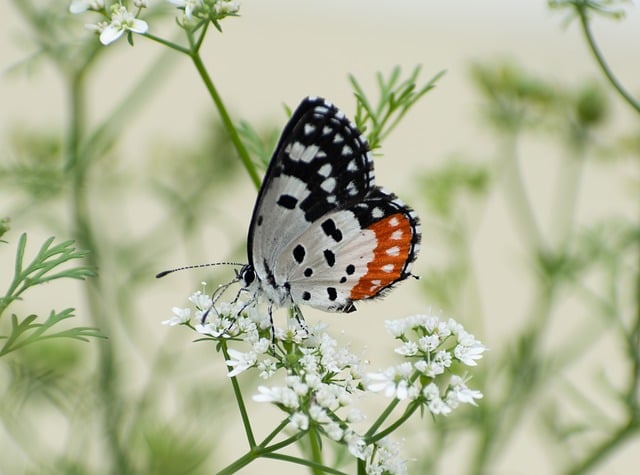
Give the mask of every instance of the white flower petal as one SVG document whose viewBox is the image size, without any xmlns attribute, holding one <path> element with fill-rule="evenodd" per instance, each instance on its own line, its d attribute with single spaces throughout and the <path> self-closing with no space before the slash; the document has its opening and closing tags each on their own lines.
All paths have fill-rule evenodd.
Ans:
<svg viewBox="0 0 640 475">
<path fill-rule="evenodd" d="M 102 44 L 107 45 L 111 44 L 119 38 L 124 33 L 124 29 L 120 28 L 117 28 L 113 25 L 108 25 L 102 32 L 100 35 L 100 40 Z"/>
</svg>

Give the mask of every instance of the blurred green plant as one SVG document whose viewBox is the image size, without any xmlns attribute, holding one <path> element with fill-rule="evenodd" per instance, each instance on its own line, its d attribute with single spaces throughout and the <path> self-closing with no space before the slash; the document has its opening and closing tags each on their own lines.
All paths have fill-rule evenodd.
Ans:
<svg viewBox="0 0 640 475">
<path fill-rule="evenodd" d="M 554 465 L 563 473 L 586 473 L 601 465 L 632 438 L 640 435 L 640 225 L 613 211 L 594 222 L 585 224 L 577 219 L 589 191 L 581 186 L 587 168 L 622 167 L 639 160 L 639 153 L 626 147 L 626 135 L 609 136 L 610 100 L 603 87 L 588 79 L 579 85 L 564 86 L 534 75 L 509 61 L 494 65 L 476 64 L 471 69 L 472 79 L 483 100 L 483 120 L 493 130 L 498 147 L 491 162 L 475 153 L 466 158 L 461 154 L 421 179 L 420 188 L 431 211 L 432 236 L 437 236 L 442 263 L 423 276 L 424 289 L 433 301 L 459 315 L 481 316 L 482 300 L 472 246 L 487 203 L 494 193 L 501 192 L 510 210 L 510 227 L 520 240 L 532 290 L 519 314 L 511 317 L 519 322 L 507 348 L 493 348 L 495 365 L 479 376 L 485 399 L 478 412 L 449 417 L 435 425 L 428 454 L 422 457 L 425 473 L 436 473 L 443 449 L 462 432 L 473 432 L 477 449 L 469 459 L 467 474 L 494 473 L 502 455 L 510 450 L 509 444 L 526 419 L 538 415 L 541 438 L 556 449 Z M 624 356 L 617 362 L 625 369 L 623 375 L 600 382 L 601 394 L 591 394 L 571 383 L 570 370 L 590 356 L 596 343 L 612 337 Z M 555 191 L 544 191 L 551 198 L 545 213 L 534 197 L 525 169 L 538 157 L 522 156 L 529 142 L 557 157 L 555 172 L 546 171 Z M 569 300 L 583 312 L 583 320 L 563 346 L 551 344 L 552 326 Z M 624 415 L 609 415 L 606 407 L 619 406 Z M 569 401 L 577 410 L 570 416 L 561 409 Z M 559 385 L 566 390 L 560 394 L 553 390 Z"/>
<path fill-rule="evenodd" d="M 74 249 L 72 240 L 53 245 L 54 238 L 49 238 L 41 247 L 39 251 L 32 261 L 25 266 L 24 259 L 27 241 L 27 234 L 22 234 L 18 243 L 14 269 L 14 275 L 4 296 L 0 298 L 0 322 L 8 307 L 17 300 L 23 300 L 22 294 L 32 287 L 39 286 L 58 279 L 83 279 L 94 276 L 95 272 L 89 266 L 80 266 L 69 268 L 64 268 L 65 264 L 73 260 L 82 260 L 88 252 Z M 38 315 L 32 314 L 22 318 L 15 314 L 11 314 L 9 331 L 8 335 L 0 335 L 0 357 L 25 346 L 41 341 L 54 338 L 67 338 L 85 341 L 90 337 L 104 337 L 96 328 L 84 327 L 79 327 L 53 332 L 54 327 L 58 330 L 58 324 L 64 320 L 74 317 L 74 309 L 68 308 L 61 311 L 52 310 L 46 320 L 39 319 Z"/>
<path fill-rule="evenodd" d="M 360 83 L 353 75 L 349 75 L 349 80 L 357 100 L 356 111 L 354 119 L 355 124 L 367 137 L 371 149 L 374 150 L 380 147 L 382 141 L 390 134 L 403 118 L 408 111 L 429 91 L 434 88 L 437 82 L 446 72 L 442 71 L 433 76 L 425 85 L 419 87 L 417 83 L 422 66 L 416 66 L 406 79 L 402 79 L 402 69 L 396 65 L 386 79 L 380 71 L 376 74 L 377 98 L 375 102 L 368 97 Z"/>
</svg>

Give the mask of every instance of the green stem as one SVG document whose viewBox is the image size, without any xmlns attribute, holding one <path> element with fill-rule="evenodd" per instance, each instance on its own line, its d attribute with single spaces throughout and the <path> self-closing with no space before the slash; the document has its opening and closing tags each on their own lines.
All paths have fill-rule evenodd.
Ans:
<svg viewBox="0 0 640 475">
<path fill-rule="evenodd" d="M 640 428 L 637 421 L 632 419 L 613 434 L 599 446 L 594 449 L 589 451 L 589 456 L 578 464 L 574 466 L 565 473 L 568 475 L 576 475 L 589 473 L 608 456 L 615 450 L 620 448 L 623 443 L 638 432 Z"/>
<path fill-rule="evenodd" d="M 614 88 L 622 97 L 636 112 L 640 113 L 640 104 L 622 85 L 617 79 L 609 67 L 594 38 L 590 26 L 586 6 L 582 4 L 575 4 L 576 10 L 579 16 L 583 32 L 590 49 L 602 71 Z"/>
<path fill-rule="evenodd" d="M 543 249 L 543 241 L 521 172 L 517 150 L 517 133 L 509 133 L 505 147 L 505 151 L 503 157 L 503 169 L 505 174 L 504 181 L 506 187 L 507 201 L 514 217 L 514 221 L 519 229 L 524 241 L 529 243 L 528 247 L 536 253 Z"/>
<path fill-rule="evenodd" d="M 243 164 L 256 188 L 260 188 L 261 180 L 251 159 L 248 152 L 243 143 L 236 128 L 233 123 L 221 98 L 198 52 L 194 51 L 190 55 L 194 64 L 200 75 L 217 109 L 221 119 L 238 154 Z"/>
<path fill-rule="evenodd" d="M 407 407 L 404 414 L 391 424 L 383 430 L 367 438 L 367 443 L 373 443 L 378 441 L 382 439 L 392 433 L 409 419 L 418 408 L 420 407 L 420 403 L 414 402 Z"/>
<path fill-rule="evenodd" d="M 378 429 L 384 422 L 389 416 L 400 402 L 400 399 L 395 398 L 385 409 L 365 434 L 364 437 L 366 441 L 375 434 Z"/>
<path fill-rule="evenodd" d="M 313 427 L 308 432 L 309 439 L 310 443 L 311 453 L 311 460 L 317 464 L 322 465 L 322 454 L 320 438 L 318 432 Z M 323 472 L 319 471 L 316 467 L 312 467 L 312 472 L 317 475 L 321 475 Z"/>
<path fill-rule="evenodd" d="M 70 176 L 72 187 L 71 202 L 76 239 L 81 247 L 93 251 L 86 256 L 89 266 L 101 269 L 99 247 L 90 217 L 92 216 L 89 203 L 87 176 L 90 163 L 79 155 L 80 143 L 84 134 L 83 127 L 85 120 L 85 70 L 80 70 L 70 76 L 68 95 L 71 102 L 66 147 L 65 167 Z M 112 345 L 108 340 L 98 345 L 98 393 L 101 399 L 101 412 L 106 443 L 112 465 L 111 469 L 112 473 L 129 473 L 131 468 L 127 455 L 120 443 L 119 435 L 121 416 L 119 397 L 117 393 L 118 377 Z M 105 335 L 112 334 L 109 311 L 102 301 L 107 292 L 100 274 L 94 278 L 87 281 L 86 296 L 90 310 L 88 314 L 92 316 L 95 326 L 101 328 Z"/>
<path fill-rule="evenodd" d="M 245 431 L 247 437 L 247 441 L 251 450 L 257 446 L 246 407 L 239 384 L 235 376 L 230 378 L 234 394 L 241 416 L 242 421 Z M 230 360 L 230 357 L 228 353 L 226 342 L 222 341 L 220 344 L 225 361 Z"/>
</svg>

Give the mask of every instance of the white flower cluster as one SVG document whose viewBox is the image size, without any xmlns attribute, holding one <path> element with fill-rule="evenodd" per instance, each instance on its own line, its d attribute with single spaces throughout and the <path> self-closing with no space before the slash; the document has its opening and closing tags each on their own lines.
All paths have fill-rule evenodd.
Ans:
<svg viewBox="0 0 640 475">
<path fill-rule="evenodd" d="M 134 0 L 130 2 L 135 10 L 135 13 L 129 10 L 122 1 L 113 1 L 107 9 L 104 0 L 73 0 L 68 10 L 74 14 L 83 13 L 87 11 L 94 11 L 102 14 L 104 19 L 96 23 L 85 25 L 87 29 L 94 31 L 100 35 L 100 40 L 102 44 L 107 45 L 112 43 L 118 39 L 127 31 L 140 34 L 145 34 L 148 30 L 148 24 L 143 20 L 137 18 L 141 11 L 148 6 L 148 0 Z"/>
<path fill-rule="evenodd" d="M 149 0 L 72 0 L 69 9 L 70 13 L 77 14 L 93 11 L 102 15 L 102 19 L 96 23 L 86 24 L 86 28 L 99 34 L 101 43 L 105 45 L 111 44 L 121 37 L 125 32 L 144 34 L 148 32 L 149 26 L 147 22 L 139 18 L 143 9 L 149 7 Z M 184 19 L 190 22 L 195 18 L 207 21 L 211 21 L 218 26 L 217 21 L 228 16 L 235 16 L 239 10 L 239 2 L 230 0 L 166 0 L 184 11 Z"/>
<path fill-rule="evenodd" d="M 385 437 L 374 442 L 359 434 L 353 426 L 366 418 L 352 403 L 367 392 L 382 392 L 389 397 L 408 400 L 425 407 L 434 414 L 448 414 L 460 404 L 474 404 L 483 394 L 467 387 L 464 378 L 453 373 L 454 366 L 474 366 L 485 350 L 483 345 L 453 320 L 443 321 L 432 315 L 419 315 L 384 323 L 391 334 L 403 343 L 395 351 L 408 360 L 381 373 L 364 374 L 364 362 L 330 336 L 322 325 L 303 330 L 295 319 L 290 319 L 287 329 L 273 328 L 268 312 L 262 311 L 255 301 L 216 302 L 215 307 L 204 289 L 189 296 L 192 308 L 173 308 L 173 317 L 163 323 L 170 325 L 186 325 L 208 338 L 244 346 L 244 352 L 234 348 L 227 348 L 229 376 L 233 377 L 252 369 L 264 381 L 278 377 L 278 384 L 260 385 L 253 400 L 273 404 L 286 413 L 291 429 L 303 432 L 313 428 L 327 437 L 345 445 L 353 456 L 365 461 L 368 474 L 407 474 L 406 462 L 399 454 L 398 446 Z"/>
<path fill-rule="evenodd" d="M 394 351 L 408 360 L 379 373 L 368 373 L 367 378 L 366 389 L 376 392 L 381 392 L 388 397 L 394 397 L 401 400 L 407 399 L 422 403 L 434 414 L 448 414 L 462 403 L 476 405 L 476 399 L 482 398 L 482 392 L 468 388 L 464 377 L 453 373 L 454 366 L 475 366 L 486 350 L 485 346 L 459 324 L 451 319 L 445 322 L 432 315 L 415 315 L 403 319 L 386 321 L 385 325 L 388 331 L 403 344 Z"/>
<path fill-rule="evenodd" d="M 231 0 L 167 0 L 180 9 L 184 11 L 184 19 L 189 22 L 193 21 L 194 17 L 204 19 L 213 18 L 219 20 L 227 16 L 231 16 L 236 15 L 240 7 L 239 2 Z"/>
</svg>

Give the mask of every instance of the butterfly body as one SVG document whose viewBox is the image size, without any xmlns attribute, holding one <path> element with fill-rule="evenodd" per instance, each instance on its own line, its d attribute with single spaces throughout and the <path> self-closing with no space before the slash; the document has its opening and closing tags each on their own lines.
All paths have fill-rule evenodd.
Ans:
<svg viewBox="0 0 640 475">
<path fill-rule="evenodd" d="M 255 298 L 264 297 L 273 305 L 296 307 L 301 304 L 331 312 L 350 312 L 355 310 L 355 302 L 379 296 L 410 275 L 410 268 L 417 255 L 421 235 L 417 215 L 395 196 L 374 184 L 373 162 L 367 141 L 340 110 L 322 98 L 310 97 L 303 100 L 284 129 L 268 168 L 254 208 L 248 236 L 248 263 L 240 270 L 239 277 L 243 286 Z"/>
</svg>

